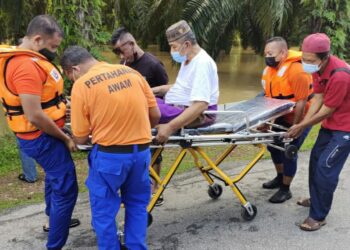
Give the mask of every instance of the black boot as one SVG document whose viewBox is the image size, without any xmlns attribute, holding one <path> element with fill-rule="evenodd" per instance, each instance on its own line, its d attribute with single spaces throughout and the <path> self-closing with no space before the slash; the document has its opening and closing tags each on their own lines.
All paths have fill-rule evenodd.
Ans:
<svg viewBox="0 0 350 250">
<path fill-rule="evenodd" d="M 286 185 L 282 184 L 280 188 L 269 200 L 272 203 L 282 203 L 292 198 L 292 195 L 289 188 L 289 185 Z"/>
<path fill-rule="evenodd" d="M 279 188 L 282 184 L 283 176 L 282 174 L 278 174 L 275 178 L 270 181 L 269 181 L 265 183 L 263 183 L 262 187 L 265 189 L 272 189 Z"/>
</svg>

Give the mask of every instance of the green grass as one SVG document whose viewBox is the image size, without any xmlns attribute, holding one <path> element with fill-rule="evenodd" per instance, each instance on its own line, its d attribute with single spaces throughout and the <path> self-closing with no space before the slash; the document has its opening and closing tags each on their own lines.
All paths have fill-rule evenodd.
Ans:
<svg viewBox="0 0 350 250">
<path fill-rule="evenodd" d="M 316 140 L 318 133 L 318 132 L 320 128 L 320 124 L 313 126 L 307 137 L 304 142 L 300 150 L 303 151 L 311 150 Z"/>
<path fill-rule="evenodd" d="M 7 134 L 5 135 L 0 137 L 0 176 L 2 176 L 14 171 L 21 171 L 21 163 L 20 161 L 18 148 L 15 137 L 13 134 Z M 74 152 L 72 155 L 74 160 L 79 160 L 86 159 L 88 153 L 84 152 Z"/>
<path fill-rule="evenodd" d="M 20 171 L 20 165 L 21 167 L 17 145 L 15 138 L 15 136 L 11 134 L 7 134 L 1 137 L 0 138 L 0 176 L 5 175 L 10 172 L 16 171 Z"/>
<path fill-rule="evenodd" d="M 11 200 L 0 200 L 0 212 L 5 210 L 13 208 L 18 206 L 22 206 L 40 203 L 43 202 L 43 193 L 36 193 L 34 194 L 29 196 L 25 198 L 15 198 Z"/>
</svg>

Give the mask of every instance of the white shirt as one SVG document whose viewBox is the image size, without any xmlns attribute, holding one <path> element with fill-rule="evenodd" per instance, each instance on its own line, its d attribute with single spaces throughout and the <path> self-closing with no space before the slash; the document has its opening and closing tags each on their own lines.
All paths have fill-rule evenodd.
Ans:
<svg viewBox="0 0 350 250">
<path fill-rule="evenodd" d="M 191 60 L 189 64 L 182 63 L 174 85 L 168 91 L 165 96 L 165 103 L 170 104 L 190 106 L 192 102 L 197 101 L 202 101 L 206 102 L 210 105 L 214 105 L 218 103 L 219 92 L 219 88 L 217 68 L 216 64 L 212 58 L 202 48 L 201 51 Z"/>
</svg>

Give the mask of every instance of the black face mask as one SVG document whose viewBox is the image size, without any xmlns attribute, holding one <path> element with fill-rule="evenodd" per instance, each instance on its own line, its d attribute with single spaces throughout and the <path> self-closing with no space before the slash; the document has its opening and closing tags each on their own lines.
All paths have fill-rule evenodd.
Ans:
<svg viewBox="0 0 350 250">
<path fill-rule="evenodd" d="M 133 57 L 133 63 L 137 61 L 138 59 L 138 54 L 135 50 L 135 46 L 133 46 L 133 55 L 134 59 Z"/>
<path fill-rule="evenodd" d="M 57 55 L 57 53 L 56 52 L 52 52 L 49 50 L 45 48 L 40 50 L 39 49 L 39 53 L 46 57 L 51 63 L 55 58 Z"/>
<path fill-rule="evenodd" d="M 279 64 L 281 62 L 276 61 L 276 58 L 274 57 L 265 57 L 265 64 L 270 67 L 276 68 Z"/>
<path fill-rule="evenodd" d="M 138 59 L 138 53 L 136 52 L 133 54 L 134 58 L 134 62 L 136 62 Z"/>
</svg>

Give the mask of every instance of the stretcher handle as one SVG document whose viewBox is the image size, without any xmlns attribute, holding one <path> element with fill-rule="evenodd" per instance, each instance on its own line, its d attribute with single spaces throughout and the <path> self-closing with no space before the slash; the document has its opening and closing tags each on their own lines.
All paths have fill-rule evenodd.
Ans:
<svg viewBox="0 0 350 250">
<path fill-rule="evenodd" d="M 269 122 L 266 122 L 266 124 L 279 129 L 287 131 L 289 129 L 287 127 L 277 124 Z"/>
<path fill-rule="evenodd" d="M 245 118 L 246 126 L 247 131 L 249 131 L 250 123 L 250 121 L 247 113 L 243 111 L 235 110 L 237 111 L 231 111 L 227 110 L 221 111 L 211 111 L 208 110 L 203 112 L 205 114 L 233 114 L 238 113 L 243 114 Z"/>
</svg>

